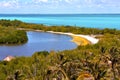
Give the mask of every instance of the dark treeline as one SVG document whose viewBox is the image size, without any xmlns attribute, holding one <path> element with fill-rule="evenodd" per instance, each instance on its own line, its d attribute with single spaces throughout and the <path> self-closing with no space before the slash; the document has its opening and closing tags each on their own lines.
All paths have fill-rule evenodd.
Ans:
<svg viewBox="0 0 120 80">
<path fill-rule="evenodd" d="M 55 31 L 70 32 L 78 34 L 78 33 L 85 34 L 101 34 L 101 35 L 96 37 L 100 39 L 100 40 L 98 43 L 93 45 L 79 46 L 76 49 L 72 50 L 67 50 L 58 52 L 52 51 L 51 52 L 43 51 L 34 53 L 31 57 L 17 57 L 11 61 L 10 62 L 2 61 L 0 63 L 0 80 L 120 80 L 120 31 L 115 29 L 103 29 L 103 30 L 91 28 L 82 28 L 67 26 L 54 26 L 48 27 L 44 25 L 34 24 L 30 24 L 15 20 L 16 23 L 14 25 L 14 21 L 6 20 L 1 20 L 0 23 L 1 26 L 9 27 L 14 26 L 12 27 L 20 28 L 37 29 L 47 31 Z M 5 25 L 6 22 L 11 25 Z"/>
<path fill-rule="evenodd" d="M 35 24 L 22 22 L 18 20 L 11 20 L 13 21 L 9 20 L 5 20 L 3 19 L 1 20 L 0 21 L 0 25 L 3 26 L 9 27 L 12 26 L 18 28 L 22 28 L 35 29 L 47 31 L 51 31 L 64 32 L 69 32 L 77 34 L 107 34 L 105 33 L 109 34 L 107 33 L 114 34 L 120 34 L 120 31 L 115 29 L 111 29 L 107 28 L 103 29 L 91 28 L 80 27 L 74 26 L 48 26 L 41 24 Z"/>
<path fill-rule="evenodd" d="M 0 23 L 0 44 L 22 44 L 26 42 L 27 42 L 28 39 L 27 36 L 26 32 L 21 30 L 16 30 L 16 28 L 14 27 L 13 26 L 11 23 L 11 22 L 5 20 L 1 20 Z M 18 24 L 19 25 L 13 25 L 16 26 L 20 25 L 19 24 L 20 23 L 22 22 L 16 20 L 14 21 L 12 21 L 12 23 L 17 24 Z"/>
<path fill-rule="evenodd" d="M 19 30 L 14 29 L 16 28 L 9 27 L 5 28 L 7 27 L 1 27 L 0 25 L 0 44 L 21 44 L 27 42 L 28 38 L 27 40 L 27 35 L 25 31 Z"/>
</svg>

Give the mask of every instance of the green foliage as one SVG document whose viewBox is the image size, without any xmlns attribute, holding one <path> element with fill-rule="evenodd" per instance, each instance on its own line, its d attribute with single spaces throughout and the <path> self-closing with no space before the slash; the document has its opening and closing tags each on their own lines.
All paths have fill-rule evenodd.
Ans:
<svg viewBox="0 0 120 80">
<path fill-rule="evenodd" d="M 10 44 L 13 43 L 23 43 L 27 41 L 26 33 L 23 31 L 16 30 L 16 28 L 30 29 L 35 30 L 51 31 L 64 32 L 69 32 L 77 34 L 88 34 L 90 35 L 95 34 L 100 40 L 97 44 L 93 45 L 79 46 L 75 49 L 71 50 L 67 50 L 58 52 L 50 51 L 52 52 L 43 51 L 34 53 L 31 57 L 17 57 L 11 61 L 10 62 L 2 61 L 0 63 L 0 80 L 6 80 L 4 79 L 13 80 L 61 80 L 76 80 L 80 75 L 80 73 L 85 73 L 89 74 L 94 77 L 95 80 L 119 80 L 120 78 L 120 30 L 112 29 L 101 29 L 103 30 L 92 28 L 77 27 L 69 26 L 46 26 L 42 24 L 34 24 L 26 23 L 16 20 L 12 21 L 8 20 L 0 20 L 0 25 L 3 27 L 0 27 L 0 43 Z"/>
<path fill-rule="evenodd" d="M 0 27 L 0 44 L 21 44 L 27 42 L 28 39 L 27 36 L 26 32 L 21 30 L 16 30 L 15 28 L 9 27 Z"/>
</svg>

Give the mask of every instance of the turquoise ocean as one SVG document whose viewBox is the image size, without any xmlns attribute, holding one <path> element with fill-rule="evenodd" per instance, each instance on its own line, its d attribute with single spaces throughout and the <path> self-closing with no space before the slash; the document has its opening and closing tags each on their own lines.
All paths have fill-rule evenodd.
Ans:
<svg viewBox="0 0 120 80">
<path fill-rule="evenodd" d="M 120 14 L 0 14 L 0 19 L 8 19 L 13 20 L 15 19 L 20 20 L 24 22 L 33 23 L 39 24 L 52 25 L 62 25 L 69 26 L 67 25 L 72 26 L 83 27 L 98 28 L 102 29 L 105 28 L 113 28 L 120 29 Z"/>
</svg>

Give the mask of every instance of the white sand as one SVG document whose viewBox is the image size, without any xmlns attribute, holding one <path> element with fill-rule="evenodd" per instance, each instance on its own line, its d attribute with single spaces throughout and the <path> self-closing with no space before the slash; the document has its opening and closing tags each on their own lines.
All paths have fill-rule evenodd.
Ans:
<svg viewBox="0 0 120 80">
<path fill-rule="evenodd" d="M 99 43 L 97 42 L 100 40 L 95 38 L 95 37 L 88 35 L 84 35 L 78 34 L 68 33 L 58 32 L 50 31 L 46 31 L 48 32 L 58 34 L 63 34 L 71 36 L 79 36 L 86 39 L 92 43 L 93 44 Z"/>
</svg>

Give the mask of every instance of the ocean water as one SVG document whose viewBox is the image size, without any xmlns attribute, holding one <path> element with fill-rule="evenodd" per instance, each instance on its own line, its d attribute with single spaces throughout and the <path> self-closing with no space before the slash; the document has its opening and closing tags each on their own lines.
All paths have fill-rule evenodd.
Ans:
<svg viewBox="0 0 120 80">
<path fill-rule="evenodd" d="M 120 29 L 120 14 L 0 14 L 0 19 L 8 19 L 13 20 L 15 19 L 20 20 L 24 22 L 33 23 L 39 24 L 52 25 L 67 25 L 72 26 L 83 27 L 98 28 L 102 29 L 105 28 L 113 28 Z"/>
</svg>

